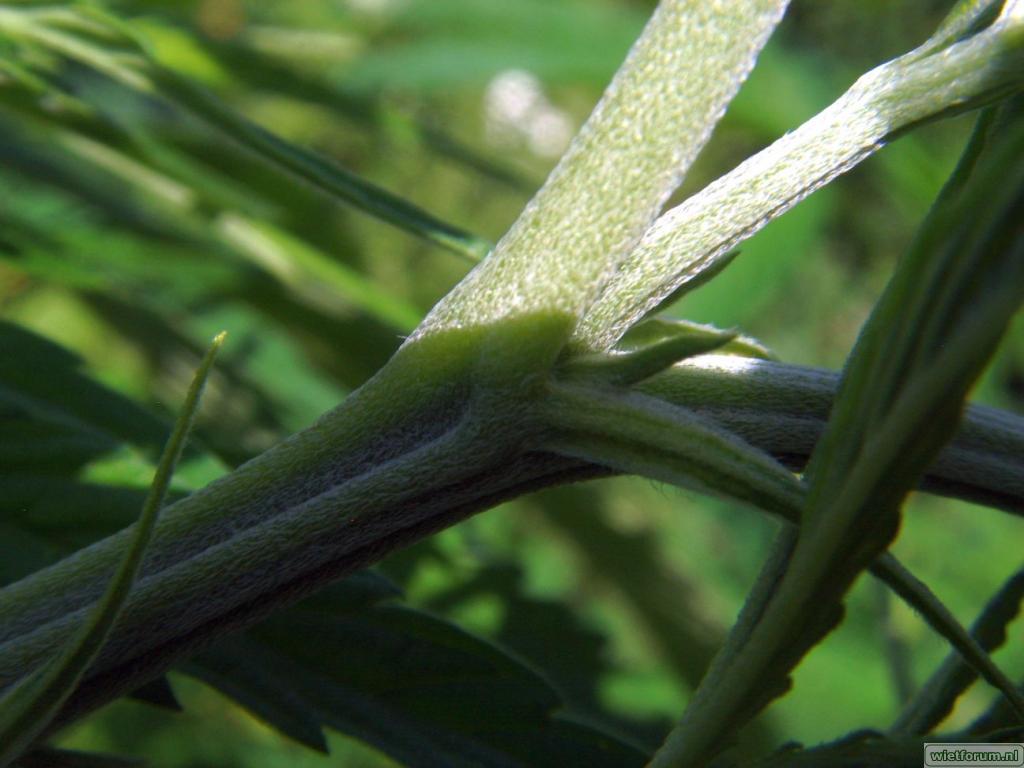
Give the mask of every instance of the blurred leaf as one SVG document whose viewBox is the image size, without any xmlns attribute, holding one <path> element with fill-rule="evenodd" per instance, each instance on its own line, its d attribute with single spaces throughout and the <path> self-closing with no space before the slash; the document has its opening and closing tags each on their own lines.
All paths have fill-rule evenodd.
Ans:
<svg viewBox="0 0 1024 768">
<path fill-rule="evenodd" d="M 194 376 L 180 413 L 161 456 L 139 517 L 126 543 L 117 568 L 98 601 L 86 611 L 82 622 L 62 645 L 57 654 L 32 673 L 8 688 L 0 698 L 0 765 L 6 765 L 24 753 L 50 725 L 104 645 L 120 614 L 135 581 L 164 503 L 175 467 L 182 455 L 204 386 L 225 336 L 222 332 L 216 337 Z"/>
<path fill-rule="evenodd" d="M 152 452 L 166 436 L 166 425 L 137 406 L 93 381 L 79 371 L 81 361 L 60 346 L 9 322 L 0 321 L 0 346 L 5 352 L 0 358 L 0 383 L 9 393 L 5 398 L 5 413 L 7 420 L 27 416 L 36 423 L 45 419 L 51 432 L 62 428 L 83 440 L 93 436 L 93 442 L 81 456 L 72 457 L 71 464 L 80 465 L 81 460 L 108 451 L 123 440 Z M 25 456 L 32 463 L 31 453 Z"/>
<path fill-rule="evenodd" d="M 96 248 L 98 230 L 81 208 L 68 205 L 61 195 L 30 190 L 44 206 L 39 213 L 21 201 L 12 213 L 29 215 L 20 228 L 29 230 L 19 238 L 16 229 L 11 240 L 16 264 L 34 274 L 94 289 L 104 286 L 104 278 L 117 282 L 169 282 L 171 286 L 159 285 L 161 294 L 171 288 L 210 292 L 219 286 L 222 290 L 238 280 L 237 261 L 245 261 L 270 274 L 294 292 L 302 301 L 327 314 L 337 314 L 347 303 L 406 333 L 418 324 L 422 313 L 376 286 L 364 276 L 270 222 L 254 220 L 246 210 L 259 207 L 247 203 L 239 210 L 217 207 L 233 200 L 233 194 L 205 181 L 211 172 L 185 156 L 176 155 L 171 165 L 185 179 L 173 178 L 143 165 L 126 152 L 90 138 L 43 125 L 41 129 L 80 162 L 97 167 L 138 191 L 156 214 L 162 216 L 168 224 L 183 224 L 202 238 L 213 253 L 229 251 L 235 262 L 233 269 L 180 246 L 170 250 L 165 243 L 154 247 L 133 237 L 103 235 L 105 248 Z M 54 238 L 40 235 L 41 215 L 49 215 L 62 203 L 74 211 L 79 226 L 60 230 Z M 196 262 L 195 270 L 186 273 L 171 258 Z M 150 141 L 150 151 L 166 155 L 171 151 Z M 100 265 L 95 271 L 85 268 L 88 262 Z"/>
<path fill-rule="evenodd" d="M 608 640 L 582 613 L 580 606 L 531 594 L 523 579 L 524 574 L 517 565 L 494 563 L 475 571 L 471 577 L 453 582 L 423 603 L 428 610 L 459 619 L 471 614 L 481 606 L 494 605 L 498 610 L 497 626 L 487 628 L 487 635 L 516 654 L 544 676 L 563 700 L 562 716 L 613 734 L 619 734 L 645 748 L 652 748 L 663 735 L 667 723 L 612 711 L 602 697 L 601 685 L 619 666 L 612 661 Z"/>
<path fill-rule="evenodd" d="M 580 2 L 545 2 L 541 0 L 521 0 L 515 3 L 495 3 L 484 0 L 416 0 L 406 5 L 390 24 L 393 41 L 345 66 L 337 67 L 338 77 L 350 85 L 367 89 L 375 87 L 426 90 L 480 85 L 501 71 L 514 68 L 524 69 L 546 80 L 556 82 L 581 81 L 604 85 L 641 31 L 646 17 L 634 9 Z"/>
<path fill-rule="evenodd" d="M 76 478 L 38 472 L 9 473 L 4 472 L 1 481 L 5 492 L 0 507 L 6 524 L 21 531 L 22 535 L 36 537 L 54 550 L 52 554 L 72 551 L 128 525 L 136 518 L 145 493 L 145 486 L 133 475 L 128 486 L 119 485 L 116 476 L 107 483 L 89 482 Z M 143 477 L 147 479 L 152 475 L 152 465 L 146 464 Z"/>
<path fill-rule="evenodd" d="M 214 97 L 197 86 L 169 71 L 155 69 L 154 74 L 160 91 L 249 149 L 258 157 L 369 214 L 473 261 L 483 258 L 491 246 L 484 240 L 443 222 L 415 206 L 339 167 L 325 158 L 286 141 L 235 113 Z"/>
<path fill-rule="evenodd" d="M 643 754 L 587 726 L 559 718 L 559 697 L 544 679 L 503 650 L 434 617 L 407 608 L 377 604 L 394 593 L 377 580 L 362 583 L 345 581 L 267 620 L 241 637 L 224 642 L 195 658 L 183 670 L 221 690 L 294 739 L 319 750 L 324 748 L 320 728 L 326 725 L 363 740 L 410 766 L 494 765 L 499 766 L 561 766 L 572 754 L 592 765 L 643 765 Z"/>
<path fill-rule="evenodd" d="M 309 150 L 286 141 L 234 111 L 202 87 L 160 62 L 161 47 L 147 44 L 141 36 L 127 24 L 103 11 L 99 6 L 59 6 L 55 9 L 11 8 L 0 11 L 0 32 L 19 45 L 64 57 L 93 68 L 125 86 L 147 94 L 155 94 L 199 117 L 252 152 L 254 156 L 285 172 L 283 177 L 292 183 L 301 180 L 371 215 L 472 260 L 482 258 L 490 247 L 485 241 L 458 228 L 447 224 L 404 200 Z"/>
<path fill-rule="evenodd" d="M 464 143 L 443 126 L 423 118 L 410 117 L 399 106 L 390 104 L 380 92 L 362 90 L 348 86 L 336 77 L 332 78 L 319 66 L 307 70 L 293 65 L 287 57 L 301 54 L 301 49 L 292 48 L 271 53 L 261 50 L 244 37 L 222 42 L 208 50 L 238 79 L 251 88 L 271 89 L 276 93 L 324 108 L 362 128 L 374 131 L 396 141 L 413 139 L 417 145 L 488 179 L 525 194 L 531 193 L 539 184 L 526 178 L 503 160 L 491 157 Z"/>
<path fill-rule="evenodd" d="M 112 230 L 103 219 L 110 217 L 106 187 L 100 186 L 79 197 L 21 178 L 4 178 L 0 182 L 9 184 L 13 203 L 0 217 L 8 226 L 0 257 L 21 274 L 79 290 L 111 324 L 113 330 L 134 342 L 160 375 L 184 357 L 196 357 L 201 348 L 196 340 L 208 334 L 209 325 L 198 330 L 190 318 L 210 313 L 205 307 L 244 303 L 261 314 L 230 312 L 230 329 L 245 343 L 235 345 L 220 373 L 232 384 L 231 407 L 215 409 L 221 428 L 204 433 L 219 454 L 238 462 L 267 447 L 265 442 L 248 449 L 240 445 L 256 425 L 279 435 L 305 425 L 342 399 L 343 391 L 324 392 L 324 398 L 310 396 L 326 389 L 307 359 L 283 348 L 282 330 L 311 345 L 310 354 L 328 373 L 337 375 L 350 388 L 362 383 L 390 354 L 401 338 L 386 326 L 410 329 L 418 320 L 419 312 L 346 266 L 267 223 L 256 224 L 238 214 L 224 213 L 211 221 L 213 233 L 195 233 L 207 242 L 169 232 Z M 274 356 L 290 358 L 256 373 L 247 365 L 232 363 L 238 353 L 251 348 L 275 348 Z M 218 417 L 240 414 L 245 398 L 251 402 L 245 425 Z M 340 339 L 351 345 L 351 353 L 338 357 L 335 347 Z M 67 225 L 56 229 L 47 224 L 58 218 Z M 360 305 L 368 310 L 368 317 L 355 310 Z M 172 217 L 163 222 L 171 227 L 178 222 Z"/>
<path fill-rule="evenodd" d="M 328 749 L 322 730 L 322 720 L 318 712 L 292 685 L 292 681 L 275 666 L 278 660 L 274 653 L 257 640 L 243 634 L 235 637 L 230 637 L 203 651 L 184 665 L 182 671 L 214 687 L 290 738 L 315 750 L 326 753 Z M 318 592 L 291 610 L 342 616 L 356 613 L 400 594 L 396 587 L 383 577 L 371 571 L 362 571 Z"/>
<path fill-rule="evenodd" d="M 313 290 L 332 290 L 404 334 L 411 332 L 422 319 L 419 311 L 375 286 L 363 276 L 332 259 L 311 246 L 273 226 L 235 215 L 228 215 L 221 221 L 223 232 L 239 252 L 248 254 L 264 265 L 286 285 L 296 285 L 302 291 L 305 282 Z"/>
<path fill-rule="evenodd" d="M 328 747 L 317 711 L 302 697 L 288 672 L 281 668 L 279 658 L 265 649 L 260 643 L 244 636 L 228 638 L 203 651 L 179 670 L 217 689 L 272 727 L 297 742 L 319 752 L 328 753 Z"/>
</svg>

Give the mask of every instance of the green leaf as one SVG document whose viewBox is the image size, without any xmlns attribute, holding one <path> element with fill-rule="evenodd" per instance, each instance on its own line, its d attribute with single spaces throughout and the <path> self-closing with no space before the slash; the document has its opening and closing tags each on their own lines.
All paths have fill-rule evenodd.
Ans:
<svg viewBox="0 0 1024 768">
<path fill-rule="evenodd" d="M 769 585 L 752 605 L 753 625 L 716 663 L 717 674 L 709 674 L 683 720 L 655 758 L 655 765 L 689 765 L 705 760 L 722 747 L 721 740 L 787 687 L 789 673 L 808 649 L 833 627 L 842 613 L 842 598 L 856 576 L 887 548 L 898 527 L 900 503 L 955 431 L 969 386 L 987 360 L 1024 295 L 1024 243 L 1018 222 L 1024 197 L 1024 123 L 1010 121 L 965 188 L 962 183 L 967 171 L 956 173 L 924 224 L 917 242 L 900 265 L 866 325 L 848 363 L 829 424 L 805 474 L 810 491 L 798 539 L 790 555 L 765 567 L 758 583 Z M 1024 713 L 1024 701 L 997 670 L 995 681 Z M 988 117 L 982 119 L 975 141 L 985 141 Z M 973 145 L 964 157 L 969 167 L 978 157 Z"/>
<path fill-rule="evenodd" d="M 0 702 L 0 766 L 5 766 L 18 757 L 50 724 L 104 644 L 128 596 L 150 540 L 176 464 L 180 457 L 205 383 L 224 337 L 223 333 L 216 338 L 196 373 L 177 422 L 157 467 L 157 471 L 138 522 L 121 561 L 103 596 L 87 616 L 84 623 L 55 658 L 6 692 Z"/>
<path fill-rule="evenodd" d="M 646 320 L 633 327 L 616 346 L 616 349 L 632 351 L 651 344 L 680 336 L 706 339 L 709 344 L 716 338 L 721 339 L 731 334 L 732 338 L 724 341 L 721 346 L 711 350 L 723 354 L 731 354 L 743 357 L 763 359 L 775 359 L 774 354 L 761 341 L 731 330 L 724 330 L 710 324 L 705 324 L 679 319 L 658 317 Z"/>
<path fill-rule="evenodd" d="M 155 68 L 152 73 L 157 91 L 181 105 L 250 150 L 257 156 L 309 183 L 321 190 L 360 209 L 367 213 L 472 261 L 480 260 L 490 249 L 489 243 L 456 227 L 449 225 L 393 194 L 336 165 L 325 158 L 279 138 L 269 131 L 247 120 L 200 87 L 168 70 Z"/>
<path fill-rule="evenodd" d="M 429 615 L 398 606 L 380 605 L 354 609 L 345 590 L 333 595 L 321 595 L 275 615 L 239 639 L 223 641 L 188 664 L 185 670 L 218 688 L 291 737 L 313 748 L 323 749 L 320 727 L 329 726 L 372 744 L 403 764 L 418 766 L 561 766 L 570 754 L 591 766 L 643 765 L 645 755 L 589 727 L 559 718 L 560 698 L 542 677 L 502 649 Z"/>
<path fill-rule="evenodd" d="M 148 46 L 139 35 L 126 24 L 94 7 L 71 7 L 56 9 L 0 8 L 0 34 L 92 67 L 132 89 L 161 96 L 184 108 L 287 175 L 309 183 L 320 190 L 373 216 L 474 261 L 484 257 L 490 245 L 478 237 L 445 223 L 397 196 L 340 167 L 314 152 L 289 143 L 239 114 L 200 86 L 156 60 L 160 49 Z M 85 32 L 97 32 L 106 38 L 101 46 Z M 112 50 L 114 40 L 125 47 L 125 51 Z"/>
</svg>

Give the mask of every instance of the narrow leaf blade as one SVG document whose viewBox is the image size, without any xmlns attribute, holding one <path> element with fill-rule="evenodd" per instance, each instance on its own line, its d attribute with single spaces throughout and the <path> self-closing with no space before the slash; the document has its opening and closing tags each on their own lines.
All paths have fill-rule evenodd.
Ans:
<svg viewBox="0 0 1024 768">
<path fill-rule="evenodd" d="M 225 336 L 223 332 L 215 339 L 194 377 L 180 415 L 159 463 L 155 477 L 133 535 L 116 573 L 102 598 L 91 611 L 82 627 L 53 661 L 17 685 L 0 700 L 0 765 L 6 765 L 19 756 L 49 724 L 72 692 L 105 641 L 129 593 L 154 528 L 176 464 L 180 457 L 198 405 L 202 390 Z"/>
</svg>

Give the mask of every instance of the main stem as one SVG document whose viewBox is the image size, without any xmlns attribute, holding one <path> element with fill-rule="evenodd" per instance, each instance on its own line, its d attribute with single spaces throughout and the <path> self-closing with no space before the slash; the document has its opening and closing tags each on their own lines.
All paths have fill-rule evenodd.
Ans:
<svg viewBox="0 0 1024 768">
<path fill-rule="evenodd" d="M 405 401 L 396 401 L 394 378 L 379 378 L 317 424 L 222 480 L 166 509 L 138 584 L 108 644 L 61 717 L 66 722 L 138 686 L 218 637 L 243 628 L 322 585 L 380 560 L 388 553 L 503 501 L 543 487 L 609 474 L 607 468 L 533 451 L 546 429 L 532 418 L 537 403 L 514 394 L 542 390 L 531 376 L 505 391 L 502 409 L 457 376 L 420 387 Z M 710 356 L 677 367 L 644 385 L 647 392 L 696 408 L 774 454 L 798 465 L 807 457 L 825 421 L 836 376 L 791 366 Z M 124 531 L 0 592 L 0 687 L 6 687 L 52 655 L 102 591 L 130 532 Z M 1024 420 L 984 409 L 972 409 L 956 442 L 941 456 L 927 482 L 943 492 L 971 498 L 1000 496 L 1004 509 L 1024 511 L 1024 469 L 1021 465 Z M 441 365 L 442 373 L 457 374 L 458 370 Z"/>
</svg>

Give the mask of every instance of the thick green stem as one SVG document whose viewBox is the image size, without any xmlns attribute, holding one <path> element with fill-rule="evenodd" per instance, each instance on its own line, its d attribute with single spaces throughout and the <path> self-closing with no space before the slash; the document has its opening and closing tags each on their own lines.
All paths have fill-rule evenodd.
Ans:
<svg viewBox="0 0 1024 768">
<path fill-rule="evenodd" d="M 726 355 L 706 355 L 683 363 L 641 384 L 640 390 L 669 401 L 684 404 L 795 468 L 802 467 L 824 428 L 839 379 L 838 374 L 825 370 Z M 1003 509 L 1024 516 L 1024 476 L 1021 472 L 1024 453 L 1024 419 L 1013 414 L 984 406 L 970 406 L 954 441 L 942 451 L 924 480 L 923 487 L 929 491 Z"/>
<path fill-rule="evenodd" d="M 164 511 L 138 586 L 113 634 L 109 649 L 93 667 L 63 720 L 104 702 L 151 677 L 218 636 L 247 626 L 276 608 L 341 575 L 377 561 L 392 550 L 529 490 L 612 473 L 604 467 L 530 450 L 544 438 L 531 430 L 529 412 L 521 410 L 504 426 L 481 417 L 480 400 L 467 386 L 418 392 L 420 399 L 400 400 L 385 378 L 341 409 L 258 460 Z M 806 460 L 826 420 L 837 375 L 764 361 L 709 355 L 680 365 L 642 385 L 647 394 L 690 407 L 760 447 L 797 465 Z M 8 686 L 54 652 L 62 635 L 98 597 L 131 531 L 125 531 L 0 592 L 0 685 Z M 926 482 L 944 492 L 970 498 L 1000 496 L 1003 508 L 1024 512 L 1024 421 L 989 409 L 971 408 L 956 440 L 939 458 Z M 400 415 L 383 418 L 385 403 Z"/>
</svg>

